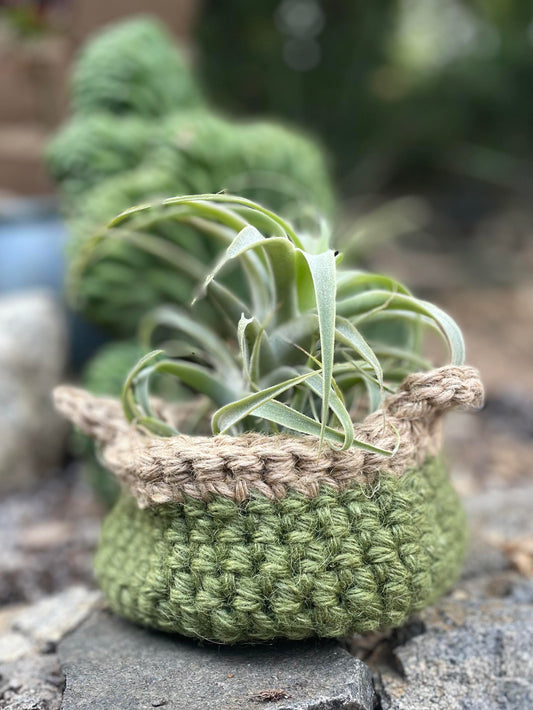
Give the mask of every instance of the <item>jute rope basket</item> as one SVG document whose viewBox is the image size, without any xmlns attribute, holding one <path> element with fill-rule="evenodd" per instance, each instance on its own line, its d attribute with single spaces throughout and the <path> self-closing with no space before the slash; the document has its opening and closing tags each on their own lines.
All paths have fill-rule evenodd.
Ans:
<svg viewBox="0 0 533 710">
<path fill-rule="evenodd" d="M 357 439 L 395 452 L 390 458 L 356 448 L 341 452 L 319 444 L 313 437 L 269 436 L 253 433 L 240 436 L 195 436 L 153 437 L 125 420 L 119 402 L 64 385 L 55 390 L 55 403 L 60 412 L 99 444 L 102 463 L 123 482 L 123 493 L 104 524 L 95 566 L 99 582 L 113 610 L 138 623 L 205 639 L 228 642 L 340 635 L 398 625 L 439 596 L 455 580 L 466 544 L 463 512 L 440 457 L 442 414 L 451 408 L 476 409 L 483 405 L 483 388 L 475 368 L 450 366 L 408 376 L 397 393 L 387 398 L 382 408 L 355 425 Z M 156 401 L 157 414 L 172 425 L 180 418 L 180 409 Z"/>
</svg>

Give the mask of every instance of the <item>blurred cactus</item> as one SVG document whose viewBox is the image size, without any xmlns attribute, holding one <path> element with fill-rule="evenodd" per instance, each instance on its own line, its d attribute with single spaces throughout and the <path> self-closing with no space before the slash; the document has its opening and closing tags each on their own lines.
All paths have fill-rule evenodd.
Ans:
<svg viewBox="0 0 533 710">
<path fill-rule="evenodd" d="M 90 392 L 97 395 L 120 396 L 125 378 L 128 373 L 136 363 L 147 351 L 140 343 L 133 341 L 119 341 L 106 344 L 100 349 L 98 353 L 87 365 L 82 376 L 83 384 Z"/>
<path fill-rule="evenodd" d="M 117 118 L 108 114 L 76 116 L 67 123 L 48 145 L 47 158 L 50 173 L 61 186 L 67 198 L 73 201 L 72 210 L 77 213 L 80 208 L 78 197 L 110 178 L 142 166 L 152 175 L 156 169 L 164 176 L 166 195 L 208 192 L 224 189 L 237 189 L 259 201 L 265 201 L 274 209 L 282 209 L 292 203 L 311 203 L 322 212 L 330 212 L 333 204 L 332 190 L 322 152 L 316 144 L 303 135 L 273 122 L 258 121 L 237 123 L 203 110 L 174 113 L 155 123 L 136 117 Z M 155 181 L 153 195 L 148 180 L 144 197 L 160 194 L 161 184 Z M 116 214 L 120 206 L 114 208 L 109 216 Z"/>
<path fill-rule="evenodd" d="M 162 116 L 174 110 L 199 106 L 204 103 L 203 96 L 185 60 L 175 45 L 172 37 L 159 22 L 148 17 L 141 17 L 113 25 L 98 34 L 83 50 L 74 69 L 72 80 L 72 104 L 75 112 L 87 114 L 106 110 L 115 115 L 130 114 L 150 118 Z"/>
<path fill-rule="evenodd" d="M 106 246 L 105 253 L 88 265 L 84 257 L 91 246 L 91 237 L 119 212 L 144 201 L 182 194 L 217 192 L 225 189 L 239 192 L 293 218 L 305 204 L 325 214 L 332 212 L 334 200 L 324 156 L 317 144 L 298 132 L 272 122 L 237 122 L 221 117 L 206 108 L 186 66 L 165 31 L 157 23 L 145 18 L 126 21 L 106 30 L 86 46 L 74 71 L 72 85 L 74 116 L 48 145 L 47 158 L 50 172 L 61 187 L 72 236 L 70 247 L 69 289 L 72 303 L 96 322 L 121 335 L 134 335 L 140 317 L 149 309 L 163 302 L 181 303 L 190 300 L 191 278 L 186 271 L 177 279 L 160 255 L 163 241 L 178 245 L 205 267 L 218 255 L 212 246 L 208 248 L 192 227 L 175 222 L 149 226 L 149 237 L 160 240 L 155 253 L 146 245 L 124 239 Z"/>
<path fill-rule="evenodd" d="M 137 117 L 126 117 L 118 121 L 113 115 L 103 113 L 84 116 L 76 116 L 67 123 L 48 145 L 46 153 L 49 171 L 56 182 L 60 184 L 66 197 L 71 199 L 83 194 L 104 179 L 138 166 L 153 147 L 155 139 L 149 123 Z"/>
<path fill-rule="evenodd" d="M 69 245 L 69 268 L 67 276 L 67 291 L 70 302 L 80 309 L 93 321 L 122 336 L 135 336 L 140 319 L 151 309 L 163 303 L 186 305 L 190 303 L 194 286 L 206 269 L 217 257 L 217 250 L 201 232 L 189 225 L 168 221 L 160 223 L 156 220 L 151 221 L 142 233 L 130 238 L 126 231 L 112 239 L 99 240 L 98 234 L 117 213 L 151 198 L 160 198 L 178 193 L 185 186 L 165 170 L 141 168 L 127 172 L 103 182 L 89 192 L 72 224 L 73 237 Z M 197 305 L 200 315 L 214 326 L 220 316 L 209 305 L 203 302 Z"/>
</svg>

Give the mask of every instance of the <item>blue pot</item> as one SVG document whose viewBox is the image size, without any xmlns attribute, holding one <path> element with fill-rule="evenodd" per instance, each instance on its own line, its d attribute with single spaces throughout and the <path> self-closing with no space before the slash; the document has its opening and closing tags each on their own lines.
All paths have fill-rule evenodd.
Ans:
<svg viewBox="0 0 533 710">
<path fill-rule="evenodd" d="M 41 287 L 52 291 L 62 300 L 65 274 L 65 259 L 64 252 L 68 234 L 66 227 L 59 215 L 54 210 L 30 201 L 18 201 L 11 205 L 8 216 L 0 217 L 0 294 L 17 291 L 23 291 Z M 79 314 L 75 314 L 67 310 L 70 335 L 70 356 L 72 367 L 76 370 L 108 339 L 103 333 L 83 319 Z"/>
</svg>

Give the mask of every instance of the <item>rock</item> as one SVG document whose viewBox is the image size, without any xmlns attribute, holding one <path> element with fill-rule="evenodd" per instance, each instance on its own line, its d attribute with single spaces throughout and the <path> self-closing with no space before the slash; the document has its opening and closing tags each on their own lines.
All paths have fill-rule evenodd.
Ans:
<svg viewBox="0 0 533 710">
<path fill-rule="evenodd" d="M 31 291 L 1 297 L 0 305 L 0 493 L 27 487 L 46 472 L 56 467 L 62 455 L 66 430 L 65 424 L 53 410 L 51 399 L 51 390 L 62 378 L 66 362 L 67 348 L 66 323 L 64 310 L 47 291 Z"/>
<path fill-rule="evenodd" d="M 528 604 L 533 605 L 533 580 L 529 579 L 526 580 L 522 579 L 518 579 L 512 586 L 509 592 L 509 597 L 514 601 L 523 604 Z"/>
<path fill-rule="evenodd" d="M 60 593 L 43 599 L 32 605 L 15 605 L 2 608 L 0 616 L 0 663 L 11 662 L 34 651 L 49 653 L 65 635 L 77 627 L 101 602 L 101 596 L 99 592 L 80 586 L 74 586 Z"/>
<path fill-rule="evenodd" d="M 519 487 L 515 487 L 504 490 L 499 489 L 490 491 L 466 500 L 465 504 L 472 528 L 481 531 L 487 537 L 493 536 L 509 541 L 525 534 L 533 532 L 533 518 L 530 513 L 533 508 L 533 483 Z"/>
<path fill-rule="evenodd" d="M 94 586 L 92 558 L 99 532 L 102 510 L 85 484 L 80 478 L 78 469 L 73 467 L 59 477 L 42 481 L 32 492 L 20 492 L 0 499 L 0 605 L 33 602 L 44 596 L 56 593 L 67 587 L 82 583 L 87 586 Z"/>
<path fill-rule="evenodd" d="M 33 643 L 21 634 L 16 632 L 8 632 L 8 633 L 0 635 L 0 664 L 15 661 L 31 652 L 33 648 Z"/>
<path fill-rule="evenodd" d="M 445 708 L 453 710 L 520 710 L 533 706 L 533 606 L 508 600 L 447 599 L 422 615 L 426 631 L 394 650 L 401 667 L 401 674 L 381 673 L 377 684 L 383 710 L 438 710 Z"/>
<path fill-rule="evenodd" d="M 20 612 L 13 620 L 12 628 L 34 642 L 39 648 L 48 648 L 52 645 L 55 646 L 65 634 L 78 626 L 88 615 L 93 608 L 99 603 L 101 596 L 99 592 L 79 586 L 74 586 L 56 595 L 45 598 Z"/>
<path fill-rule="evenodd" d="M 465 500 L 471 534 L 469 551 L 463 572 L 463 578 L 474 577 L 507 569 L 512 565 L 511 546 L 518 541 L 533 537 L 533 484 L 505 490 L 492 490 Z"/>
<path fill-rule="evenodd" d="M 150 710 L 156 706 L 176 710 L 240 710 L 264 704 L 271 710 L 372 710 L 374 695 L 370 671 L 364 664 L 351 656 L 334 641 L 316 641 L 233 647 L 205 644 L 175 636 L 170 636 L 144 630 L 105 612 L 97 612 L 80 627 L 59 644 L 59 658 L 67 681 L 61 710 Z"/>
<path fill-rule="evenodd" d="M 31 606 L 16 606 L 4 608 L 0 614 L 0 707 L 12 710 L 59 710 L 63 694 L 64 680 L 55 651 L 57 642 L 83 621 L 99 601 L 100 596 L 97 592 L 77 586 L 66 590 L 62 593 L 43 600 Z"/>
<path fill-rule="evenodd" d="M 33 654 L 13 663 L 0 664 L 0 709 L 11 710 L 60 710 L 63 691 L 64 679 L 60 669 L 57 657 L 53 654 Z"/>
</svg>

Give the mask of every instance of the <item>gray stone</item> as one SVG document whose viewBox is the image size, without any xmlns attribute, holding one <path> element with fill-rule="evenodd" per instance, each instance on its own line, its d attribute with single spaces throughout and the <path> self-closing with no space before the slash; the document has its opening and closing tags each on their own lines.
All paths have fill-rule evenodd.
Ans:
<svg viewBox="0 0 533 710">
<path fill-rule="evenodd" d="M 0 610 L 0 707 L 12 710 L 58 710 L 61 704 L 64 682 L 56 650 L 56 644 L 66 634 L 82 622 L 99 601 L 99 593 L 78 586 L 66 590 L 62 593 L 28 606 L 14 605 Z"/>
<path fill-rule="evenodd" d="M 32 654 L 12 663 L 0 663 L 0 710 L 60 710 L 64 683 L 56 654 Z"/>
<path fill-rule="evenodd" d="M 382 672 L 377 683 L 382 710 L 477 710 L 522 710 L 533 706 L 533 605 L 517 604 L 510 599 L 490 600 L 448 598 L 422 615 L 426 631 L 394 649 L 401 673 Z"/>
<path fill-rule="evenodd" d="M 64 372 L 67 350 L 66 321 L 63 308 L 45 291 L 32 291 L 1 297 L 0 300 L 0 493 L 27 487 L 38 478 L 58 465 L 63 450 L 66 425 L 54 411 L 51 402 L 51 389 L 61 381 Z"/>
<path fill-rule="evenodd" d="M 18 660 L 31 652 L 34 646 L 31 640 L 18 632 L 10 631 L 0 635 L 0 663 L 7 663 Z"/>
<path fill-rule="evenodd" d="M 528 604 L 533 605 L 533 579 L 529 579 L 519 578 L 511 587 L 508 593 L 510 600 L 523 604 Z"/>
<path fill-rule="evenodd" d="M 78 469 L 74 468 L 59 477 L 44 480 L 30 492 L 19 492 L 0 499 L 0 605 L 33 602 L 74 585 L 94 586 L 92 559 L 100 528 L 102 511 L 88 488 L 80 478 Z"/>
<path fill-rule="evenodd" d="M 533 484 L 505 490 L 492 490 L 466 499 L 465 504 L 468 516 L 471 535 L 469 550 L 463 572 L 463 578 L 473 577 L 501 571 L 509 568 L 510 564 L 509 558 L 504 551 L 505 544 L 528 537 L 533 537 Z"/>
<path fill-rule="evenodd" d="M 167 710 L 252 710 L 264 703 L 271 710 L 369 710 L 373 708 L 374 693 L 370 671 L 364 664 L 351 656 L 334 642 L 317 641 L 231 647 L 206 644 L 176 636 L 170 636 L 144 630 L 105 612 L 98 612 L 59 644 L 59 657 L 67 681 L 61 710 L 150 710 L 155 707 L 163 707 Z"/>
<path fill-rule="evenodd" d="M 533 484 L 505 489 L 491 490 L 473 497 L 466 500 L 465 504 L 472 527 L 482 530 L 487 537 L 491 536 L 509 540 L 533 533 L 533 517 L 530 513 L 533 509 Z"/>
<path fill-rule="evenodd" d="M 101 597 L 99 592 L 80 586 L 73 586 L 55 595 L 45 598 L 21 611 L 13 618 L 12 625 L 13 630 L 22 634 L 33 642 L 37 647 L 44 648 L 57 644 L 66 634 L 75 628 L 84 620 L 100 601 Z"/>
</svg>

